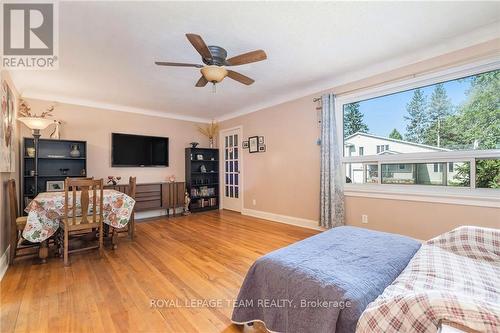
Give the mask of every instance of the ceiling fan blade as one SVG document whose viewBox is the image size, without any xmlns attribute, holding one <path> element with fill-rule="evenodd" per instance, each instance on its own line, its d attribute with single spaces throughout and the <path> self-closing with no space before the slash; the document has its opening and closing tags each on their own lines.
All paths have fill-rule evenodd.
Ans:
<svg viewBox="0 0 500 333">
<path fill-rule="evenodd" d="M 230 78 L 246 85 L 250 85 L 255 82 L 254 80 L 244 75 L 234 71 L 230 70 L 226 71 L 228 72 L 227 76 Z"/>
<path fill-rule="evenodd" d="M 227 65 L 231 66 L 240 65 L 256 62 L 261 61 L 267 59 L 267 57 L 266 53 L 262 50 L 257 50 L 251 52 L 245 53 L 231 58 L 226 60 Z"/>
<path fill-rule="evenodd" d="M 185 67 L 189 67 L 202 68 L 203 66 L 204 65 L 194 64 L 182 63 L 166 62 L 162 62 L 156 61 L 155 64 L 157 65 L 164 66 L 168 66 Z"/>
<path fill-rule="evenodd" d="M 208 82 L 205 78 L 204 76 L 201 76 L 199 80 L 197 82 L 195 86 L 198 87 L 202 87 L 206 86 L 206 85 Z"/>
<path fill-rule="evenodd" d="M 205 59 L 210 59 L 212 58 L 212 54 L 203 40 L 201 36 L 194 34 L 187 33 L 186 36 L 189 41 L 201 56 Z"/>
</svg>

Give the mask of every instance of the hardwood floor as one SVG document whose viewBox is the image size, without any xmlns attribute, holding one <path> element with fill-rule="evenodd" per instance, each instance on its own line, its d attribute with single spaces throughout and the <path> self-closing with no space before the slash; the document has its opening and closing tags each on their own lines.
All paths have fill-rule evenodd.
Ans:
<svg viewBox="0 0 500 333">
<path fill-rule="evenodd" d="M 271 251 L 316 234 L 316 231 L 258 219 L 227 211 L 202 213 L 176 218 L 161 218 L 138 224 L 134 242 L 120 237 L 116 252 L 107 247 L 101 260 L 95 250 L 70 256 L 71 266 L 65 268 L 60 258 L 50 258 L 45 265 L 34 264 L 31 260 L 19 261 L 8 269 L 1 283 L 1 332 L 177 332 L 242 332 L 242 328 L 230 323 L 232 307 L 226 303 L 235 299 L 247 270 L 257 258 Z M 204 302 L 220 302 L 212 307 L 207 303 L 198 308 L 190 300 Z M 157 306 L 150 306 L 153 301 Z"/>
</svg>

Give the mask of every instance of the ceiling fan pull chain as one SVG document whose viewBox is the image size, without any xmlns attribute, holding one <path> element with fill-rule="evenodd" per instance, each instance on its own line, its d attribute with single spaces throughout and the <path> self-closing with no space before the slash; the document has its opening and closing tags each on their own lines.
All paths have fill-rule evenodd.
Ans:
<svg viewBox="0 0 500 333">
<path fill-rule="evenodd" d="M 215 94 L 216 92 L 216 83 L 214 82 L 213 81 L 212 92 L 213 93 Z"/>
</svg>

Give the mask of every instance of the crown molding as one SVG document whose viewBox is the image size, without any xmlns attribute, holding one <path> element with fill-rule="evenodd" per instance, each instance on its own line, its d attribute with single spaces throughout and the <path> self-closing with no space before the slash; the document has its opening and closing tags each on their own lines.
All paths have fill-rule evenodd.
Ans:
<svg viewBox="0 0 500 333">
<path fill-rule="evenodd" d="M 132 113 L 156 117 L 200 123 L 210 123 L 212 119 L 205 118 L 181 115 L 180 114 L 168 113 L 158 110 L 133 107 L 107 103 L 86 99 L 71 98 L 58 96 L 47 94 L 41 94 L 27 91 L 22 93 L 21 98 L 34 99 L 55 102 L 80 106 L 92 108 L 103 109 L 112 111 Z"/>
<path fill-rule="evenodd" d="M 309 85 L 304 89 L 297 89 L 289 93 L 279 95 L 275 98 L 243 108 L 215 119 L 220 122 L 235 118 L 294 100 L 323 92 L 335 90 L 335 87 L 350 83 L 392 70 L 411 65 L 426 60 L 441 56 L 484 43 L 494 41 L 500 39 L 500 33 L 497 23 L 484 26 L 478 29 L 463 35 L 452 37 L 438 44 L 420 51 L 407 54 L 397 57 L 369 66 L 357 71 L 348 71 L 339 75 L 332 79 L 328 79 L 320 81 L 313 85 Z"/>
</svg>

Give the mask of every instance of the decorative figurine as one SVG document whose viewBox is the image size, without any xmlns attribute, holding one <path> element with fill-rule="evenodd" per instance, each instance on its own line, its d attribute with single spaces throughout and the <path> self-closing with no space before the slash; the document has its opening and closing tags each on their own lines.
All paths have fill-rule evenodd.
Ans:
<svg viewBox="0 0 500 333">
<path fill-rule="evenodd" d="M 192 148 L 196 148 L 199 144 L 198 142 L 191 142 L 190 144 Z"/>
<path fill-rule="evenodd" d="M 117 185 L 118 181 L 122 180 L 121 179 L 121 176 L 116 176 L 118 177 L 112 176 L 108 176 L 108 180 L 107 184 L 112 183 L 112 185 Z"/>
<path fill-rule="evenodd" d="M 69 145 L 71 146 L 70 156 L 74 158 L 79 158 L 81 155 L 80 148 L 78 144 L 73 144 Z"/>
<path fill-rule="evenodd" d="M 192 213 L 189 210 L 189 205 L 191 200 L 187 191 L 185 193 L 185 199 L 183 215 L 189 215 Z"/>
<path fill-rule="evenodd" d="M 54 121 L 55 127 L 53 132 L 50 134 L 50 138 L 53 139 L 60 139 L 60 126 L 62 123 L 61 121 L 55 120 Z"/>
</svg>

